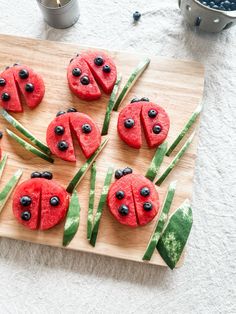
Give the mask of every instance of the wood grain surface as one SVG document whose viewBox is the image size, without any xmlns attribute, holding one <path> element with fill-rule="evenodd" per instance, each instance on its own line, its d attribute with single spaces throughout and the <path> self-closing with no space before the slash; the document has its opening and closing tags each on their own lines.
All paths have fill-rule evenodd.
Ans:
<svg viewBox="0 0 236 314">
<path fill-rule="evenodd" d="M 103 94 L 100 100 L 92 102 L 82 101 L 72 94 L 67 86 L 66 69 L 70 59 L 82 50 L 95 49 L 76 45 L 3 35 L 0 35 L 0 69 L 17 62 L 28 65 L 41 74 L 44 78 L 46 89 L 45 97 L 40 105 L 32 111 L 24 105 L 24 113 L 13 114 L 22 124 L 26 126 L 40 139 L 45 142 L 46 129 L 50 121 L 54 118 L 57 111 L 75 107 L 79 111 L 89 114 L 97 123 L 101 130 L 109 96 Z M 167 141 L 171 143 L 201 100 L 204 81 L 204 69 L 199 63 L 158 57 L 151 57 L 151 63 L 149 67 L 128 95 L 120 107 L 122 107 L 134 97 L 148 97 L 153 101 L 163 106 L 170 116 L 171 126 Z M 96 246 L 93 248 L 86 239 L 86 225 L 88 202 L 90 173 L 88 173 L 78 187 L 81 210 L 81 218 L 79 230 L 68 248 L 83 251 L 141 262 L 145 249 L 154 226 L 155 221 L 143 227 L 132 229 L 121 225 L 112 217 L 106 207 L 103 212 Z M 66 187 L 68 183 L 85 160 L 78 146 L 76 150 L 77 156 L 77 163 L 71 163 L 65 162 L 56 158 L 52 165 L 26 151 L 16 143 L 4 131 L 4 136 L 1 142 L 2 151 L 9 154 L 7 165 L 1 181 L 0 189 L 19 167 L 24 171 L 21 181 L 28 179 L 33 171 L 52 171 L 57 182 Z M 118 113 L 113 112 L 109 132 L 109 140 L 108 144 L 97 160 L 97 172 L 95 210 L 99 198 L 108 166 L 112 166 L 116 169 L 128 166 L 132 167 L 135 173 L 145 174 L 155 151 L 148 148 L 144 139 L 143 147 L 139 150 L 132 149 L 122 142 L 118 136 L 116 128 Z M 53 246 L 62 247 L 63 223 L 48 231 L 30 231 L 17 222 L 12 213 L 12 201 L 10 198 L 0 216 L 0 236 Z M 173 203 L 172 210 L 178 206 L 186 198 L 191 198 L 196 150 L 196 137 L 181 161 L 158 190 L 162 202 L 169 183 L 173 180 L 178 180 L 176 195 Z M 109 51 L 108 53 L 113 57 L 123 78 L 122 87 L 132 70 L 145 56 L 130 53 Z M 166 265 L 156 250 L 149 264 Z M 180 147 L 178 147 L 170 157 L 166 157 L 159 173 L 163 171 Z M 7 128 L 14 129 L 0 116 L 1 130 Z M 183 255 L 178 264 L 178 267 L 183 263 Z"/>
</svg>

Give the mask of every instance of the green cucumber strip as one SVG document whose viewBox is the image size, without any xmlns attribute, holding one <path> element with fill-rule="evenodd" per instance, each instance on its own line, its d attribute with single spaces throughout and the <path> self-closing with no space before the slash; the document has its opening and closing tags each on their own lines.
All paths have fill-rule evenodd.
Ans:
<svg viewBox="0 0 236 314">
<path fill-rule="evenodd" d="M 1 108 L 0 113 L 3 117 L 6 120 L 21 133 L 31 142 L 37 147 L 45 153 L 45 154 L 50 155 L 51 153 L 50 149 L 43 143 L 39 140 L 27 129 L 4 109 L 2 109 Z"/>
<path fill-rule="evenodd" d="M 67 246 L 71 241 L 74 237 L 79 227 L 80 219 L 80 206 L 79 201 L 78 194 L 76 190 L 74 190 L 71 198 L 64 228 L 63 241 L 63 246 Z"/>
<path fill-rule="evenodd" d="M 134 69 L 124 87 L 123 88 L 116 101 L 113 108 L 114 111 L 117 111 L 119 106 L 128 93 L 134 85 L 135 83 L 142 74 L 146 69 L 150 63 L 151 60 L 148 58 L 139 63 L 137 67 Z"/>
<path fill-rule="evenodd" d="M 92 232 L 90 240 L 90 244 L 93 246 L 95 246 L 98 233 L 98 231 L 102 214 L 104 205 L 106 201 L 107 196 L 112 178 L 114 170 L 113 168 L 109 168 L 106 175 L 102 192 L 100 198 L 96 214 L 94 219 L 94 223 Z"/>
<path fill-rule="evenodd" d="M 177 181 L 174 181 L 170 183 L 162 208 L 162 211 L 159 219 L 157 222 L 152 235 L 147 246 L 145 253 L 143 257 L 143 260 L 150 260 L 153 254 L 159 240 L 167 220 L 169 211 L 173 200 L 176 188 Z"/>
<path fill-rule="evenodd" d="M 181 149 L 176 155 L 169 165 L 156 182 L 155 184 L 159 186 L 162 184 L 162 183 L 173 169 L 175 166 L 179 161 L 184 154 L 191 143 L 195 134 L 195 132 L 194 131 L 185 143 Z"/>
<path fill-rule="evenodd" d="M 111 115 L 115 101 L 119 89 L 119 85 L 121 81 L 122 77 L 120 74 L 117 79 L 113 89 L 108 103 L 104 120 L 102 131 L 102 135 L 107 135 L 109 127 L 111 116 Z"/>
<path fill-rule="evenodd" d="M 10 196 L 12 192 L 16 186 L 23 172 L 23 171 L 19 169 L 19 170 L 16 171 L 11 178 L 6 184 L 0 193 L 0 212 L 1 212 Z"/>
<path fill-rule="evenodd" d="M 84 164 L 78 171 L 70 182 L 67 188 L 67 192 L 72 193 L 73 191 L 78 185 L 84 176 L 91 166 L 93 162 L 98 156 L 101 152 L 107 143 L 109 139 L 110 138 L 108 138 L 103 141 L 103 142 L 90 158 L 88 158 L 86 162 Z"/>
<path fill-rule="evenodd" d="M 7 129 L 6 130 L 6 131 L 8 134 L 10 136 L 23 147 L 30 152 L 43 159 L 51 163 L 55 162 L 54 161 L 51 157 L 45 154 L 27 142 L 23 139 L 21 138 L 13 132 Z"/>
<path fill-rule="evenodd" d="M 95 192 L 96 174 L 96 163 L 95 161 L 92 165 L 91 171 L 90 182 L 90 187 L 89 200 L 89 204 L 87 220 L 87 239 L 90 240 L 93 226 L 93 212 L 94 208 Z"/>
<path fill-rule="evenodd" d="M 180 142 L 189 130 L 193 124 L 194 124 L 202 109 L 202 105 L 200 104 L 195 110 L 192 114 L 191 116 L 179 134 L 168 149 L 166 153 L 167 157 L 168 155 L 169 157 L 172 152 Z"/>
<path fill-rule="evenodd" d="M 0 180 L 2 176 L 2 174 L 6 165 L 7 160 L 8 156 L 9 155 L 5 154 L 4 155 L 0 163 Z"/>
<path fill-rule="evenodd" d="M 162 143 L 157 149 L 149 167 L 145 176 L 149 179 L 149 180 L 154 181 L 155 178 L 160 167 L 162 163 L 167 150 L 167 142 Z"/>
<path fill-rule="evenodd" d="M 171 215 L 165 228 L 157 245 L 157 249 L 159 253 L 168 266 L 173 270 L 180 258 L 185 246 L 190 233 L 193 221 L 192 213 L 192 209 L 191 209 L 189 200 L 185 200 L 185 202 Z"/>
</svg>

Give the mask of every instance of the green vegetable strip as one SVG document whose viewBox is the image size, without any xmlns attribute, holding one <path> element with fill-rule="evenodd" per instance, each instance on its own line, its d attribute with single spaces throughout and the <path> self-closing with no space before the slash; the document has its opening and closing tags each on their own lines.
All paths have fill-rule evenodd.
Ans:
<svg viewBox="0 0 236 314">
<path fill-rule="evenodd" d="M 103 142 L 95 152 L 84 164 L 78 171 L 73 178 L 69 184 L 67 188 L 67 192 L 72 193 L 73 191 L 78 185 L 86 173 L 89 169 L 93 162 L 98 156 L 101 152 L 107 143 L 109 139 L 107 137 L 107 139 L 103 141 Z"/>
<path fill-rule="evenodd" d="M 193 132 L 191 136 L 189 138 L 185 143 L 181 149 L 174 158 L 166 169 L 156 182 L 155 184 L 159 186 L 162 184 L 162 183 L 166 178 L 175 166 L 179 161 L 184 154 L 191 143 L 195 134 L 195 132 Z"/>
<path fill-rule="evenodd" d="M 169 157 L 172 152 L 180 142 L 189 130 L 193 124 L 194 124 L 202 109 L 202 105 L 199 105 L 192 114 L 188 121 L 183 128 L 179 134 L 173 142 L 166 153 L 167 157 L 168 155 Z"/>
<path fill-rule="evenodd" d="M 119 89 L 119 85 L 121 81 L 122 78 L 120 74 L 117 79 L 112 92 L 108 103 L 104 120 L 102 131 L 102 135 L 107 135 L 109 127 L 111 116 L 111 112 L 112 112 L 116 97 Z"/>
<path fill-rule="evenodd" d="M 131 89 L 135 83 L 142 74 L 145 71 L 149 64 L 151 60 L 147 58 L 143 61 L 141 61 L 138 65 L 133 71 L 124 87 L 123 88 L 114 105 L 113 111 L 117 111 L 119 106 L 128 93 Z"/>
<path fill-rule="evenodd" d="M 147 248 L 143 257 L 143 260 L 150 260 L 152 256 L 158 242 L 161 236 L 164 227 L 167 220 L 169 211 L 173 200 L 176 188 L 176 185 L 177 181 L 174 181 L 170 183 L 170 184 L 164 201 L 161 214 L 159 220 L 158 220 L 154 229 L 154 232 L 149 241 Z"/>
<path fill-rule="evenodd" d="M 51 153 L 49 148 L 39 140 L 28 130 L 19 122 L 6 111 L 3 109 L 1 109 L 0 112 L 1 115 L 14 127 L 26 137 L 31 142 L 37 147 L 42 150 L 45 154 L 50 155 Z"/>
<path fill-rule="evenodd" d="M 166 226 L 157 245 L 157 249 L 163 259 L 172 270 L 176 265 L 180 258 L 185 246 L 190 233 L 193 221 L 192 212 L 190 205 L 189 200 L 186 200 L 170 217 Z"/>
<path fill-rule="evenodd" d="M 2 176 L 2 174 L 6 165 L 7 160 L 8 156 L 9 155 L 5 154 L 4 155 L 0 163 L 0 180 Z"/>
<path fill-rule="evenodd" d="M 145 176 L 152 181 L 154 181 L 155 178 L 160 167 L 162 163 L 167 150 L 167 142 L 164 142 L 163 144 L 158 147 L 153 158 L 148 170 Z"/>
<path fill-rule="evenodd" d="M 30 152 L 43 159 L 51 163 L 55 162 L 54 161 L 51 157 L 45 154 L 27 142 L 23 139 L 21 138 L 13 132 L 7 129 L 6 128 L 6 132 L 17 142 L 23 147 Z"/>
<path fill-rule="evenodd" d="M 6 184 L 5 186 L 0 193 L 0 212 L 1 212 L 5 205 L 11 194 L 18 182 L 23 172 L 19 169 L 20 170 L 17 170 L 11 178 Z"/>
<path fill-rule="evenodd" d="M 114 168 L 109 168 L 105 179 L 103 188 L 99 202 L 96 214 L 94 219 L 94 223 L 90 241 L 91 246 L 95 246 L 98 233 L 99 226 L 103 209 L 104 205 L 105 204 L 109 188 L 112 178 L 114 170 L 112 169 Z"/>
<path fill-rule="evenodd" d="M 96 174 L 96 162 L 94 162 L 91 169 L 90 185 L 89 202 L 88 214 L 87 221 L 87 239 L 90 240 L 93 226 L 93 214 L 94 206 L 95 192 Z"/>
<path fill-rule="evenodd" d="M 69 208 L 67 213 L 66 222 L 64 228 L 63 242 L 63 246 L 67 246 L 71 241 L 74 237 L 79 227 L 80 219 L 80 206 L 79 201 L 78 194 L 76 190 L 74 190 L 71 198 Z"/>
</svg>

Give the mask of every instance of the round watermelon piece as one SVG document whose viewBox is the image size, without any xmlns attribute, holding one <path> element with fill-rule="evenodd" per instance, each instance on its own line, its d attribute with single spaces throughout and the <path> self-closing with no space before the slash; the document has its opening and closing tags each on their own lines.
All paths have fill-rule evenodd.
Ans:
<svg viewBox="0 0 236 314">
<path fill-rule="evenodd" d="M 25 65 L 16 65 L 7 69 L 0 74 L 0 96 L 1 94 L 0 105 L 8 111 L 17 112 L 22 112 L 23 108 L 21 102 L 20 95 L 22 95 L 25 101 L 26 105 L 31 109 L 35 108 L 42 100 L 44 96 L 45 90 L 44 83 L 42 77 L 29 67 Z"/>
<path fill-rule="evenodd" d="M 107 201 L 109 209 L 112 215 L 122 224 L 132 227 L 143 226 L 152 221 L 157 214 L 159 209 L 159 196 L 157 192 L 153 183 L 142 175 L 132 174 L 128 174 L 119 179 L 111 185 L 108 194 Z"/>
<path fill-rule="evenodd" d="M 72 137 L 72 133 L 74 134 L 85 157 L 88 158 L 97 150 L 101 143 L 101 133 L 98 127 L 94 121 L 87 115 L 82 113 L 76 112 L 69 112 L 61 115 L 55 118 L 49 125 L 47 129 L 46 141 L 52 153 L 58 157 L 64 160 L 69 161 L 76 161 L 73 142 Z M 65 145 L 65 149 L 60 145 L 63 141 Z"/>
<path fill-rule="evenodd" d="M 112 91 L 117 78 L 117 72 L 115 64 L 113 61 L 106 53 L 98 51 L 93 51 L 95 52 L 89 52 L 82 54 L 82 58 L 86 61 L 95 79 L 99 85 L 105 93 L 110 94 Z"/>
<path fill-rule="evenodd" d="M 139 149 L 142 145 L 142 131 L 141 126 L 143 127 L 146 140 L 149 147 L 152 148 L 159 146 L 167 137 L 170 125 L 170 121 L 168 115 L 164 109 L 160 106 L 151 102 L 145 101 L 138 101 L 129 104 L 122 109 L 119 114 L 117 128 L 118 133 L 121 139 L 127 144 L 132 147 Z"/>
<path fill-rule="evenodd" d="M 33 230 L 39 229 L 40 230 L 46 230 L 51 228 L 60 223 L 64 218 L 67 212 L 69 204 L 69 196 L 65 189 L 59 185 L 54 181 L 41 178 L 34 178 L 26 181 L 20 184 L 16 189 L 13 196 L 13 213 L 17 220 L 26 227 Z"/>
<path fill-rule="evenodd" d="M 82 99 L 90 101 L 91 100 L 96 100 L 100 98 L 101 97 L 101 93 L 99 88 L 89 68 L 89 67 L 85 61 L 81 56 L 77 56 L 79 57 L 74 58 L 69 65 L 67 71 L 67 77 L 69 86 L 72 92 L 77 96 Z"/>
</svg>

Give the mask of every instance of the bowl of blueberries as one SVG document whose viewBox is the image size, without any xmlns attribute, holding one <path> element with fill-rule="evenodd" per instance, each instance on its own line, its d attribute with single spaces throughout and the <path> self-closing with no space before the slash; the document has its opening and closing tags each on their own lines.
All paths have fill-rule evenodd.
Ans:
<svg viewBox="0 0 236 314">
<path fill-rule="evenodd" d="M 236 0 L 179 0 L 179 6 L 184 17 L 189 24 L 200 30 L 210 32 L 219 32 L 232 26 L 236 24 Z"/>
</svg>

